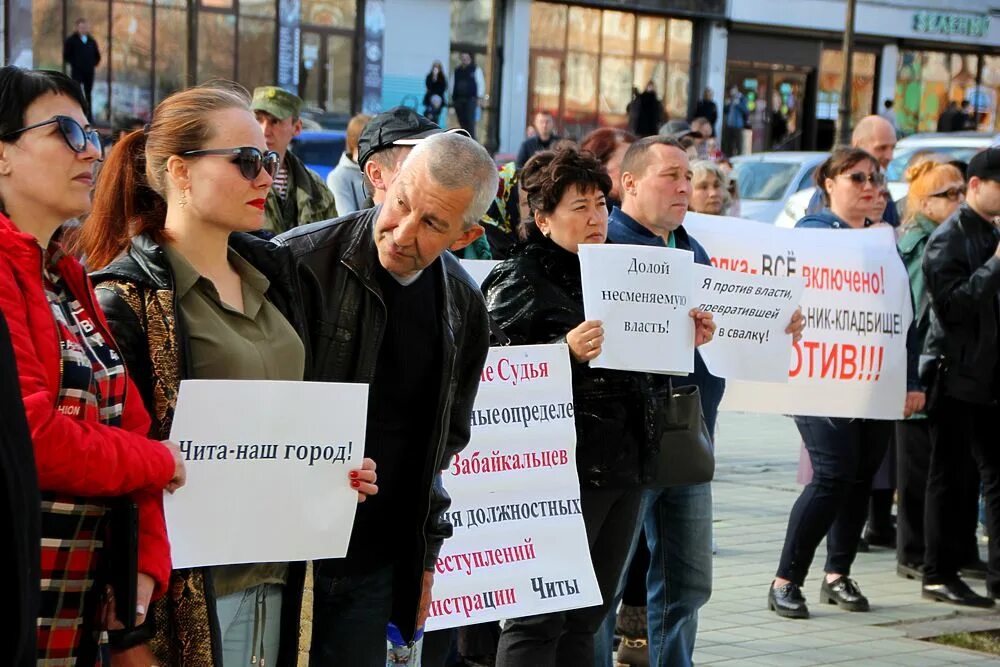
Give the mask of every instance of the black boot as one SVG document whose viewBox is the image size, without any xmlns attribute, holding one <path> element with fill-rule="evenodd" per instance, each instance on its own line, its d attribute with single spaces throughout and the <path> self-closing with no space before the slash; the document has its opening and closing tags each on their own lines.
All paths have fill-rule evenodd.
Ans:
<svg viewBox="0 0 1000 667">
<path fill-rule="evenodd" d="M 809 612 L 800 587 L 794 583 L 790 582 L 776 588 L 772 583 L 768 595 L 768 609 L 773 611 L 783 618 L 809 618 Z"/>
</svg>

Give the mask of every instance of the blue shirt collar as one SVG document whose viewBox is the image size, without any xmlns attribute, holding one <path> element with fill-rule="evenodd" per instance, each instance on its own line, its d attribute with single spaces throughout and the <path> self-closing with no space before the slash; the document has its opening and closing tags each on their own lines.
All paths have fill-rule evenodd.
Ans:
<svg viewBox="0 0 1000 667">
<path fill-rule="evenodd" d="M 613 243 L 656 246 L 666 246 L 664 240 L 645 227 L 640 223 L 616 206 L 609 215 L 608 228 L 608 239 Z"/>
</svg>

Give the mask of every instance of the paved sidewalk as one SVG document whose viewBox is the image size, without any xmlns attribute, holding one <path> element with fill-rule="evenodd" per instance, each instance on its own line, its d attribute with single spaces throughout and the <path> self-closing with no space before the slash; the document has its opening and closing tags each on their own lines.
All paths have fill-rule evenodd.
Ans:
<svg viewBox="0 0 1000 667">
<path fill-rule="evenodd" d="M 716 555 L 713 598 L 702 611 L 695 657 L 697 665 L 763 665 L 787 667 L 856 663 L 865 667 L 898 666 L 916 667 L 957 664 L 999 665 L 1000 659 L 984 654 L 947 647 L 911 638 L 961 630 L 1000 626 L 1000 610 L 973 610 L 922 600 L 918 583 L 896 576 L 894 553 L 883 548 L 859 555 L 852 574 L 872 603 L 871 613 L 850 613 L 819 603 L 818 594 L 826 544 L 821 545 L 804 589 L 812 616 L 809 620 L 781 619 L 766 609 L 767 587 L 772 580 L 782 545 L 789 511 L 801 487 L 796 482 L 800 438 L 791 419 L 777 416 L 722 414 L 718 429 L 716 478 L 714 483 Z M 982 594 L 981 582 L 968 582 Z M 933 621 L 917 627 L 909 624 L 919 621 Z"/>
</svg>

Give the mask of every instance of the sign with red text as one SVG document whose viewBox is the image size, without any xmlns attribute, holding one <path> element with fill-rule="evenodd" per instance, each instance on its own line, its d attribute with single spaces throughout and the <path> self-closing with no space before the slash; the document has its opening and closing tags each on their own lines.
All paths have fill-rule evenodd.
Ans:
<svg viewBox="0 0 1000 667">
<path fill-rule="evenodd" d="M 694 370 L 694 322 L 689 315 L 692 299 L 693 275 L 693 252 L 660 247 L 613 244 L 581 244 L 579 248 L 585 314 L 587 320 L 602 320 L 605 337 L 601 354 L 590 362 L 590 367 L 647 372 L 688 374 Z"/>
<path fill-rule="evenodd" d="M 807 322 L 803 339 L 792 347 L 788 384 L 729 381 L 720 410 L 854 418 L 901 419 L 906 391 L 907 333 L 913 316 L 908 277 L 896 249 L 893 229 L 884 227 L 861 230 L 785 229 L 738 219 L 688 213 L 683 226 L 707 249 L 713 265 L 720 269 L 764 276 L 796 277 L 805 281 L 801 304 Z"/>
<path fill-rule="evenodd" d="M 568 347 L 563 345 L 492 347 L 483 371 L 472 418 L 471 441 L 443 473 L 444 486 L 453 500 L 448 515 L 455 532 L 444 544 L 437 561 L 428 631 L 597 605 L 602 599 L 592 566 L 580 502 L 580 490 L 575 459 L 576 438 Z"/>
<path fill-rule="evenodd" d="M 186 380 L 181 383 L 170 438 L 180 446 L 187 472 L 187 484 L 172 495 L 164 495 L 164 506 L 174 569 L 227 564 L 293 561 L 345 557 L 357 506 L 357 493 L 350 486 L 349 471 L 362 466 L 367 416 L 368 385 L 314 382 Z"/>
<path fill-rule="evenodd" d="M 792 335 L 784 332 L 802 296 L 804 283 L 800 278 L 765 276 L 721 270 L 711 266 L 696 264 L 694 268 L 696 301 L 699 309 L 712 313 L 717 328 L 713 340 L 699 349 L 709 371 L 714 375 L 731 380 L 746 380 L 764 382 L 788 382 L 789 355 L 792 349 Z"/>
</svg>

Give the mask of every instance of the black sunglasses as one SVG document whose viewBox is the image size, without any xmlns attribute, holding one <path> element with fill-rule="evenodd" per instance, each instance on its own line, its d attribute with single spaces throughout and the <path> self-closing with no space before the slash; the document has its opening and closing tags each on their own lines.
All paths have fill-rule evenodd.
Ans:
<svg viewBox="0 0 1000 667">
<path fill-rule="evenodd" d="M 273 178 L 277 172 L 279 164 L 279 155 L 273 151 L 263 152 L 255 147 L 238 147 L 236 148 L 210 149 L 187 151 L 179 154 L 183 157 L 216 156 L 232 156 L 231 162 L 237 165 L 242 176 L 249 181 L 254 181 L 262 169 Z"/>
<path fill-rule="evenodd" d="M 849 174 L 845 174 L 854 184 L 862 186 L 867 182 L 876 187 L 880 187 L 885 184 L 885 176 L 879 172 L 874 172 L 870 174 L 866 174 L 862 172 L 853 172 Z"/>
<path fill-rule="evenodd" d="M 967 191 L 966 185 L 961 185 L 963 186 L 949 188 L 944 191 L 932 194 L 931 197 L 941 198 L 945 198 L 952 201 L 958 201 L 960 197 L 964 196 Z"/>
<path fill-rule="evenodd" d="M 103 161 L 105 154 L 104 145 L 98 132 L 93 129 L 87 130 L 71 117 L 61 115 L 57 115 L 45 121 L 31 125 L 3 135 L 0 140 L 6 141 L 27 131 L 52 124 L 57 124 L 59 131 L 68 147 L 76 153 L 80 154 L 86 152 L 88 142 L 98 149 L 100 156 L 97 161 Z"/>
</svg>

